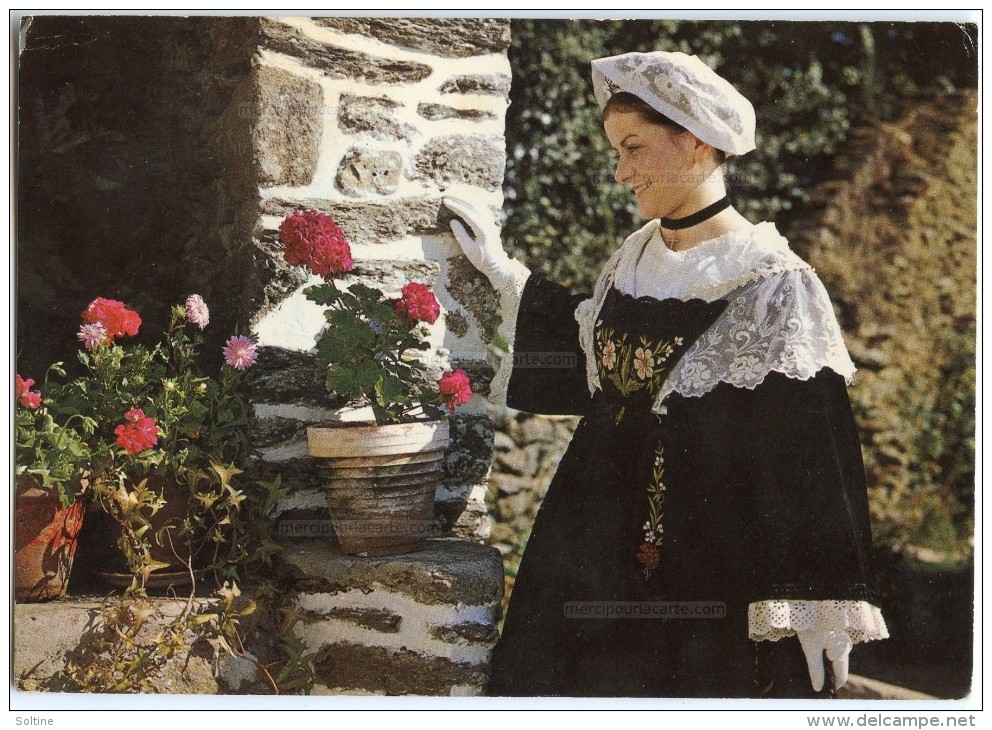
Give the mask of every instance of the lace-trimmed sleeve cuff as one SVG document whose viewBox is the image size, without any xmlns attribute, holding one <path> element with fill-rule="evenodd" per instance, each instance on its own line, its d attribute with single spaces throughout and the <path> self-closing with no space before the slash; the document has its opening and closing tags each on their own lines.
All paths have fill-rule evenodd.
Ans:
<svg viewBox="0 0 992 730">
<path fill-rule="evenodd" d="M 770 600 L 750 603 L 748 613 L 749 635 L 750 640 L 777 640 L 804 630 L 845 630 L 855 643 L 889 638 L 889 632 L 879 609 L 866 601 L 839 600 L 834 601 Z"/>
<path fill-rule="evenodd" d="M 505 406 L 510 377 L 513 369 L 513 350 L 517 316 L 523 291 L 531 272 L 528 268 L 518 261 L 511 259 L 505 275 L 501 277 L 496 287 L 500 300 L 501 322 L 497 330 L 498 337 L 488 345 L 487 350 L 490 361 L 496 372 L 491 383 L 489 398 L 490 402 L 499 406 Z"/>
</svg>

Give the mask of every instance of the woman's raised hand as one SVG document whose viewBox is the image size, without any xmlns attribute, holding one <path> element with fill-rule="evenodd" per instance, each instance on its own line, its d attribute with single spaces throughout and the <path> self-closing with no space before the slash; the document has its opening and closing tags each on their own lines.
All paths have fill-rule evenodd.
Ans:
<svg viewBox="0 0 992 730">
<path fill-rule="evenodd" d="M 451 229 L 463 252 L 470 262 L 498 288 L 502 282 L 513 276 L 514 263 L 505 252 L 500 241 L 499 231 L 493 222 L 493 214 L 486 208 L 461 197 L 445 196 L 443 200 L 445 206 L 458 217 L 450 222 Z"/>
</svg>

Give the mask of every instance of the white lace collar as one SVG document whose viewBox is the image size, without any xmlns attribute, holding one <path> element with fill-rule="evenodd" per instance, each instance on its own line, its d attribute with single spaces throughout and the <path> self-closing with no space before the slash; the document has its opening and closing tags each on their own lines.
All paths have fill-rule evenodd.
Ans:
<svg viewBox="0 0 992 730">
<path fill-rule="evenodd" d="M 659 299 L 677 298 L 682 300 L 697 299 L 713 301 L 747 283 L 767 276 L 775 271 L 798 270 L 809 266 L 789 249 L 788 243 L 771 222 L 760 223 L 748 231 L 733 231 L 708 240 L 684 251 L 672 251 L 663 241 L 659 224 L 655 219 L 625 241 L 617 263 L 614 286 L 621 291 L 636 297 L 649 296 Z"/>
<path fill-rule="evenodd" d="M 653 287 L 683 288 L 678 298 L 728 299 L 728 307 L 703 336 L 692 345 L 667 378 L 656 398 L 654 410 L 661 415 L 666 410 L 662 402 L 673 392 L 689 397 L 705 395 L 721 382 L 753 390 L 772 371 L 805 381 L 827 366 L 850 381 L 856 371 L 845 347 L 828 295 L 812 268 L 790 250 L 772 223 L 760 224 L 746 234 L 727 234 L 683 252 L 672 252 L 683 266 L 695 266 L 692 281 L 683 284 L 678 281 L 678 265 L 664 266 L 662 274 L 650 280 Z M 628 238 L 603 268 L 591 298 L 581 303 L 574 314 L 579 326 L 580 343 L 586 355 L 587 377 L 591 394 L 600 387 L 594 349 L 594 325 L 610 287 L 621 287 L 620 277 L 637 277 L 636 261 L 659 227 L 655 220 Z M 633 258 L 634 270 L 620 264 Z M 658 259 L 672 259 L 664 251 L 658 251 Z"/>
</svg>

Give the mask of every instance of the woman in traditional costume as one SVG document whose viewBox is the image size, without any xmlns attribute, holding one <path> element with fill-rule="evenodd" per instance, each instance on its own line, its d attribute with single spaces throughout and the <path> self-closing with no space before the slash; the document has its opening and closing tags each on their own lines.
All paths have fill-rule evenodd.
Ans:
<svg viewBox="0 0 992 730">
<path fill-rule="evenodd" d="M 616 159 L 615 179 L 631 188 L 646 225 L 626 240 L 603 267 L 591 297 L 577 295 L 532 273 L 504 253 L 491 214 L 464 199 L 445 198 L 457 218 L 451 227 L 464 252 L 500 292 L 515 324 L 513 349 L 492 393 L 515 409 L 544 414 L 573 414 L 583 416 L 539 510 L 517 575 L 503 630 L 492 660 L 491 694 L 520 696 L 827 697 L 845 681 L 852 644 L 888 636 L 873 590 L 870 525 L 860 444 L 846 389 L 855 371 L 823 284 L 769 221 L 754 225 L 730 207 L 723 174 L 724 159 L 755 149 L 753 105 L 694 55 L 658 52 L 626 54 L 592 61 L 593 88 Z M 575 367 L 561 367 L 563 354 L 575 360 Z"/>
</svg>

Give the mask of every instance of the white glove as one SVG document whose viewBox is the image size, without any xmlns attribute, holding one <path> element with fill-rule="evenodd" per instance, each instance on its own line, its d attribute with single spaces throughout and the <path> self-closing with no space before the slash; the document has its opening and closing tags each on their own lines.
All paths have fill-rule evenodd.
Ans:
<svg viewBox="0 0 992 730">
<path fill-rule="evenodd" d="M 445 196 L 443 200 L 445 206 L 466 224 L 469 230 L 457 219 L 451 221 L 450 227 L 464 254 L 475 267 L 488 278 L 495 288 L 500 289 L 508 282 L 512 281 L 522 265 L 509 257 L 502 247 L 498 228 L 494 224 L 492 214 L 487 208 L 459 197 Z"/>
<path fill-rule="evenodd" d="M 834 679 L 834 689 L 841 687 L 848 679 L 849 656 L 853 643 L 847 631 L 837 629 L 828 631 L 820 630 L 798 630 L 797 635 L 806 657 L 813 690 L 818 692 L 823 689 L 825 672 L 823 655 L 826 651 L 826 657 L 832 664 Z"/>
</svg>

